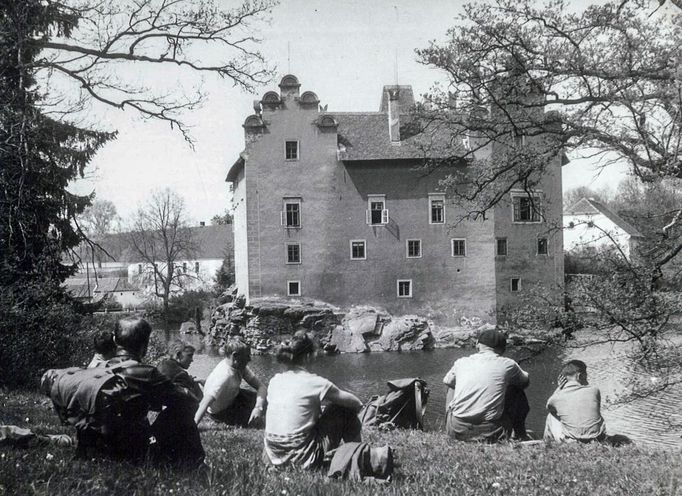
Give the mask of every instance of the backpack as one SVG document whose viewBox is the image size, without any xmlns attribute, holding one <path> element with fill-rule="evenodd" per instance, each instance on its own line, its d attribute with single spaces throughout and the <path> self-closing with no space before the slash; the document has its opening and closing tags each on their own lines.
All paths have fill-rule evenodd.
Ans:
<svg viewBox="0 0 682 496">
<path fill-rule="evenodd" d="M 387 382 L 389 392 L 385 395 L 379 396 L 375 395 L 365 404 L 358 415 L 363 427 L 398 428 L 410 428 L 423 430 L 424 424 L 423 419 L 430 391 L 426 386 L 427 382 L 419 378 L 406 378 Z"/>
<path fill-rule="evenodd" d="M 91 428 L 99 429 L 98 416 L 101 412 L 103 403 L 109 403 L 102 399 L 100 393 L 107 392 L 109 397 L 116 392 L 124 391 L 127 385 L 124 378 L 116 373 L 125 368 L 139 363 L 133 360 L 126 360 L 112 367 L 105 367 L 87 368 L 73 367 L 61 369 L 51 369 L 46 371 L 41 378 L 40 388 L 41 392 L 49 396 L 57 413 L 64 424 L 75 426 L 79 431 Z"/>
</svg>

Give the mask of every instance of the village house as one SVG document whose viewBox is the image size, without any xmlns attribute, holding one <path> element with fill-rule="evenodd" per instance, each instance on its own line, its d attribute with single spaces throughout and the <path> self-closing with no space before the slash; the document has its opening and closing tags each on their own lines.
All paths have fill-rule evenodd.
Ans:
<svg viewBox="0 0 682 496">
<path fill-rule="evenodd" d="M 85 247 L 78 268 L 78 273 L 65 281 L 65 286 L 76 299 L 86 302 L 96 302 L 106 298 L 108 303 L 115 303 L 124 308 L 138 308 L 153 297 L 156 287 L 152 265 L 144 262 L 131 248 L 126 233 L 109 234 L 97 244 L 102 248 Z M 226 258 L 229 271 L 233 268 L 232 225 L 215 225 L 207 226 L 202 223 L 189 229 L 193 247 L 192 251 L 176 261 L 175 266 L 179 276 L 172 288 L 173 292 L 178 293 L 188 290 L 211 290 L 215 282 L 215 277 Z"/>
<path fill-rule="evenodd" d="M 634 227 L 602 203 L 592 198 L 581 198 L 580 200 L 566 209 L 563 215 L 564 237 L 564 246 L 567 253 L 587 248 L 596 249 L 614 249 L 620 252 L 629 259 L 643 239 L 643 235 Z"/>
<path fill-rule="evenodd" d="M 244 120 L 245 149 L 229 170 L 226 179 L 233 187 L 235 273 L 238 290 L 251 302 L 268 297 L 319 300 L 347 308 L 352 305 L 375 305 L 395 314 L 418 314 L 443 324 L 458 324 L 462 318 L 476 317 L 493 323 L 499 311 L 518 302 L 518 296 L 537 282 L 556 289 L 563 283 L 563 249 L 561 229 L 551 228 L 561 225 L 561 159 L 550 165 L 533 197 L 522 191 L 511 191 L 485 220 L 454 224 L 462 213 L 438 183 L 449 171 L 437 170 L 428 174 L 418 168 L 424 161 L 424 149 L 416 137 L 400 135 L 414 101 L 411 86 L 384 86 L 378 112 L 334 112 L 320 109 L 318 96 L 311 91 L 300 92 L 297 77 L 288 74 L 281 80 L 279 92 L 269 91 L 254 106 L 257 112 Z M 543 216 L 532 206 L 541 204 Z"/>
</svg>

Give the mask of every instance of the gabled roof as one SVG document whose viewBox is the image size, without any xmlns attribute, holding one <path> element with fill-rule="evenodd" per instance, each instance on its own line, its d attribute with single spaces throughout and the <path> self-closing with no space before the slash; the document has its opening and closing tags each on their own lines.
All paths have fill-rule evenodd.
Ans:
<svg viewBox="0 0 682 496">
<path fill-rule="evenodd" d="M 447 158 L 464 152 L 460 145 L 454 147 L 450 142 L 451 134 L 427 130 L 415 136 L 411 136 L 396 143 L 391 142 L 389 131 L 387 113 L 364 112 L 366 113 L 329 113 L 338 121 L 338 140 L 341 150 L 346 149 L 339 154 L 339 158 L 344 161 L 385 160 L 419 159 L 432 158 Z M 409 124 L 410 114 L 404 114 L 400 116 L 401 124 Z M 400 132 L 404 131 L 403 125 Z"/>
<path fill-rule="evenodd" d="M 643 235 L 634 227 L 617 214 L 611 210 L 604 204 L 592 198 L 581 198 L 580 200 L 565 210 L 563 215 L 597 215 L 602 214 L 628 234 L 634 237 L 643 237 Z"/>
</svg>

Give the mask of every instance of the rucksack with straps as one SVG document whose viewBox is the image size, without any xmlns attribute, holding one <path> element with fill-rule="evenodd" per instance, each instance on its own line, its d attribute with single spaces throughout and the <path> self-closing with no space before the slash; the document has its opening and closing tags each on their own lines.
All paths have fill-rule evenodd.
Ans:
<svg viewBox="0 0 682 496">
<path fill-rule="evenodd" d="M 427 387 L 427 382 L 419 378 L 406 378 L 387 382 L 389 392 L 385 395 L 380 396 L 374 395 L 363 407 L 358 416 L 364 427 L 399 428 L 423 429 L 424 425 L 423 419 L 430 391 Z"/>
<path fill-rule="evenodd" d="M 63 423 L 74 426 L 79 430 L 90 428 L 100 429 L 101 425 L 101 416 L 104 404 L 111 402 L 112 397 L 126 389 L 126 381 L 117 373 L 128 367 L 139 363 L 134 360 L 127 360 L 110 367 L 83 368 L 77 367 L 47 370 L 42 376 L 40 386 L 41 392 L 49 396 L 60 419 Z"/>
</svg>

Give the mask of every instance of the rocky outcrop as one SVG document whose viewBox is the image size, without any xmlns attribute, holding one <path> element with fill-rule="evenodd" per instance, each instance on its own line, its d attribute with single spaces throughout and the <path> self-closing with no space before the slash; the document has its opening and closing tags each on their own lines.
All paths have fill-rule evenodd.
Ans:
<svg viewBox="0 0 682 496">
<path fill-rule="evenodd" d="M 416 315 L 393 316 L 381 308 L 366 306 L 351 307 L 344 313 L 338 308 L 319 301 L 299 302 L 277 299 L 261 299 L 247 306 L 242 296 L 232 296 L 214 310 L 207 342 L 212 345 L 219 345 L 231 335 L 242 336 L 257 352 L 266 353 L 273 352 L 276 346 L 300 329 L 312 332 L 318 340 L 321 349 L 328 353 L 361 353 L 368 352 L 426 350 L 436 348 L 473 347 L 481 331 L 496 327 L 479 319 L 462 317 L 457 326 L 447 328 L 435 326 L 426 319 Z M 526 331 L 509 334 L 508 343 L 513 346 L 542 345 L 552 338 L 550 334 Z"/>
<path fill-rule="evenodd" d="M 218 345 L 232 334 L 242 336 L 255 350 L 266 353 L 273 351 L 276 345 L 300 329 L 308 330 L 316 336 L 323 350 L 328 353 L 413 350 L 432 349 L 435 342 L 428 321 L 417 316 L 394 317 L 383 310 L 368 306 L 352 307 L 346 314 L 340 313 L 338 308 L 318 302 L 293 303 L 285 300 L 265 299 L 246 306 L 243 298 L 238 297 L 216 307 L 211 318 L 211 327 L 208 338 L 209 344 Z"/>
</svg>

